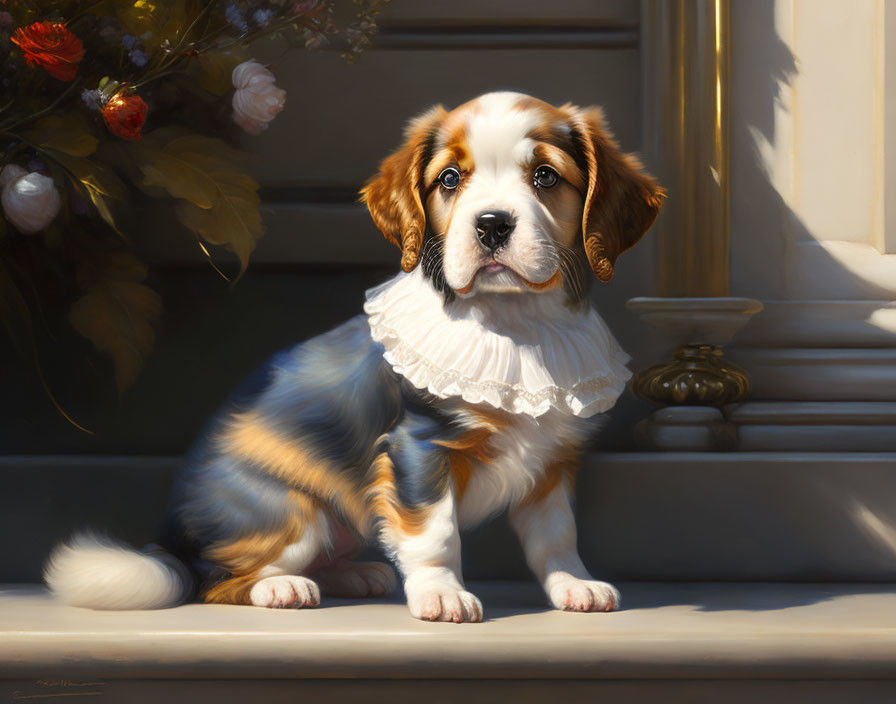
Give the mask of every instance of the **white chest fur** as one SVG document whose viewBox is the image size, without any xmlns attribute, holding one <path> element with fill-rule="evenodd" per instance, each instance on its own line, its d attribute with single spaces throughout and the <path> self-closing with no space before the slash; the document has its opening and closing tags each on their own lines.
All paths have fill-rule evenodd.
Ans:
<svg viewBox="0 0 896 704">
<path fill-rule="evenodd" d="M 557 411 L 550 411 L 536 418 L 524 414 L 512 415 L 511 423 L 497 431 L 490 440 L 494 458 L 487 464 L 481 462 L 475 466 L 470 480 L 458 509 L 458 519 L 461 527 L 473 527 L 486 518 L 520 502 L 533 489 L 562 449 L 569 446 L 579 446 L 599 425 L 598 417 L 586 419 Z"/>
</svg>

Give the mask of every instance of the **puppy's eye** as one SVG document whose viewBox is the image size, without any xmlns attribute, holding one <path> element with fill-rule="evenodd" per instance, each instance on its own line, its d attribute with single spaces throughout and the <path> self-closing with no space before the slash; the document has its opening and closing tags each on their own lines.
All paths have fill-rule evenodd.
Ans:
<svg viewBox="0 0 896 704">
<path fill-rule="evenodd" d="M 556 185 L 559 180 L 559 175 L 554 169 L 548 166 L 539 166 L 534 173 L 534 185 L 539 188 L 550 188 Z"/>
<path fill-rule="evenodd" d="M 438 178 L 441 185 L 448 190 L 453 190 L 460 184 L 460 173 L 455 167 L 448 167 L 441 172 Z"/>
</svg>

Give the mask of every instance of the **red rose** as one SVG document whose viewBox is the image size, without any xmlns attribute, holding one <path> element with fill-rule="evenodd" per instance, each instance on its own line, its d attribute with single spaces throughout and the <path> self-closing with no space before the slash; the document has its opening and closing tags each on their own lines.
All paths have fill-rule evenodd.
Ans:
<svg viewBox="0 0 896 704">
<path fill-rule="evenodd" d="M 77 65 L 84 56 L 82 41 L 61 23 L 43 22 L 36 22 L 26 27 L 18 28 L 10 40 L 21 48 L 29 65 L 42 67 L 53 77 L 62 81 L 72 81 L 77 73 Z"/>
<path fill-rule="evenodd" d="M 142 139 L 141 130 L 146 119 L 148 108 L 144 100 L 137 95 L 120 92 L 111 98 L 102 109 L 103 118 L 110 132 L 125 139 L 133 140 Z"/>
</svg>

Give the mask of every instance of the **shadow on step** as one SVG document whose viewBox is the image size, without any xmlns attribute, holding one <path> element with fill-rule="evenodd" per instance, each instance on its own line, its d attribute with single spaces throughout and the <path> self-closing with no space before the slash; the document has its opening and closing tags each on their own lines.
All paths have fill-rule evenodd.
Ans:
<svg viewBox="0 0 896 704">
<path fill-rule="evenodd" d="M 802 583 L 742 582 L 737 583 L 719 582 L 700 582 L 678 583 L 674 582 L 622 584 L 623 610 L 656 609 L 668 606 L 692 605 L 695 610 L 705 612 L 738 611 L 752 612 L 777 611 L 823 603 L 842 596 L 896 594 L 896 584 L 824 584 Z"/>
<path fill-rule="evenodd" d="M 622 582 L 616 584 L 622 595 L 622 611 L 628 612 L 687 606 L 698 612 L 770 612 L 814 605 L 845 597 L 896 594 L 896 584 L 881 584 L 859 583 L 852 584 L 775 582 Z M 499 612 L 502 617 L 518 614 L 550 611 L 545 597 L 536 582 L 470 582 L 467 587 L 480 598 L 491 617 Z"/>
</svg>

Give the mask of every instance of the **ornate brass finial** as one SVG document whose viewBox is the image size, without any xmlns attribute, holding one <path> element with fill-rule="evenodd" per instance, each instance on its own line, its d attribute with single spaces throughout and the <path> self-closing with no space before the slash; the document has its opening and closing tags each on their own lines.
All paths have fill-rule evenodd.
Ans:
<svg viewBox="0 0 896 704">
<path fill-rule="evenodd" d="M 719 406 L 743 400 L 750 391 L 749 378 L 744 370 L 724 359 L 720 348 L 714 345 L 702 344 L 688 344 L 676 349 L 674 361 L 655 365 L 636 374 L 632 381 L 632 388 L 635 394 L 641 398 L 662 405 L 708 405 Z"/>
</svg>

